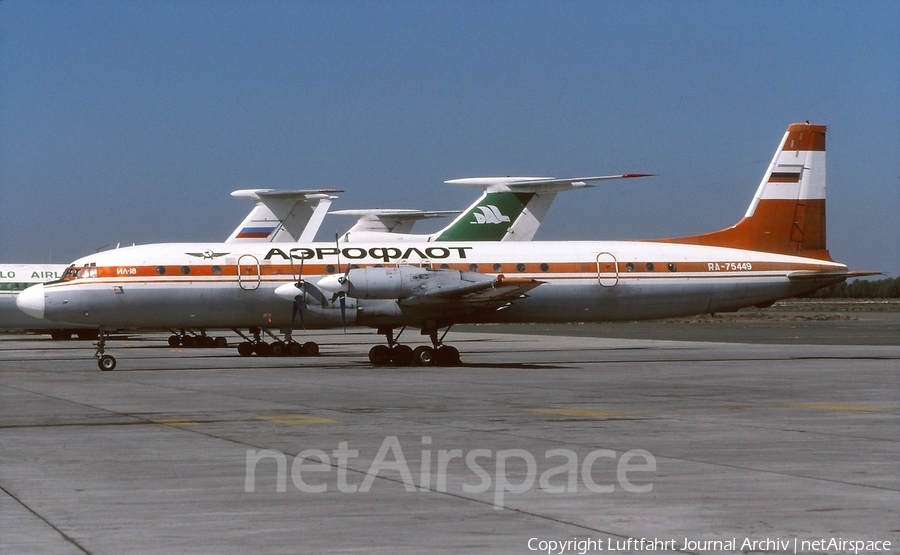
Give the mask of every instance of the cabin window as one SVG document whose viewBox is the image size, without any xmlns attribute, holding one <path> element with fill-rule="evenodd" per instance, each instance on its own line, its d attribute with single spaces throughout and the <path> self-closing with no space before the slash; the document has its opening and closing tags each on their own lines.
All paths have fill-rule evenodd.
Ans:
<svg viewBox="0 0 900 555">
<path fill-rule="evenodd" d="M 495 263 L 493 266 L 493 270 L 494 272 L 498 272 L 502 271 L 502 264 L 498 263 Z"/>
<path fill-rule="evenodd" d="M 166 272 L 166 267 L 164 266 L 158 266 L 156 269 L 156 273 L 159 275 L 164 275 Z"/>
<path fill-rule="evenodd" d="M 673 263 L 668 263 L 667 266 L 668 270 L 672 272 L 676 272 L 677 270 L 677 266 Z"/>
<path fill-rule="evenodd" d="M 523 263 L 518 263 L 516 266 L 517 271 L 520 272 L 524 272 L 526 269 L 526 265 Z"/>
<path fill-rule="evenodd" d="M 628 262 L 625 266 L 626 271 L 630 272 L 634 271 L 635 267 L 634 263 Z"/>
<path fill-rule="evenodd" d="M 181 274 L 186 275 L 190 274 L 191 270 L 189 266 L 183 266 L 180 268 Z"/>
<path fill-rule="evenodd" d="M 655 267 L 655 265 L 651 262 L 649 262 L 645 264 L 645 267 L 647 271 L 654 271 Z"/>
<path fill-rule="evenodd" d="M 473 263 L 469 265 L 469 270 L 473 272 L 477 272 L 478 270 L 478 265 Z"/>
<path fill-rule="evenodd" d="M 549 265 L 546 263 L 541 263 L 540 265 L 540 269 L 542 272 L 546 272 L 549 271 Z"/>
<path fill-rule="evenodd" d="M 213 275 L 220 275 L 222 272 L 221 266 L 216 265 L 212 266 L 211 271 Z"/>
<path fill-rule="evenodd" d="M 450 269 L 450 268 L 449 264 L 444 263 L 440 265 L 440 268 L 445 270 Z"/>
<path fill-rule="evenodd" d="M 327 273 L 331 274 L 335 272 L 335 266 L 330 264 L 328 264 L 325 269 Z"/>
</svg>

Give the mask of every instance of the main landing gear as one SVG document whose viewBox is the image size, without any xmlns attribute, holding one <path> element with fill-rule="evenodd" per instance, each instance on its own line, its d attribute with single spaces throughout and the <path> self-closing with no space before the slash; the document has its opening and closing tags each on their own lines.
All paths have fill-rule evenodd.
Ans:
<svg viewBox="0 0 900 555">
<path fill-rule="evenodd" d="M 250 356 L 254 354 L 258 356 L 319 356 L 319 347 L 317 343 L 311 342 L 300 343 L 293 340 L 290 333 L 286 334 L 285 340 L 281 340 L 268 331 L 254 327 L 249 330 L 253 337 L 249 338 L 236 329 L 232 330 L 245 340 L 238 345 L 238 353 L 242 356 Z M 271 343 L 266 343 L 261 337 L 261 332 L 264 332 L 275 340 Z"/>
<path fill-rule="evenodd" d="M 424 330 L 421 332 L 430 336 L 433 346 L 422 345 L 414 349 L 406 345 L 398 343 L 397 340 L 405 329 L 405 327 L 400 330 L 395 339 L 392 328 L 379 328 L 377 333 L 384 334 L 387 340 L 388 345 L 374 345 L 369 352 L 369 361 L 376 366 L 386 366 L 390 365 L 401 366 L 457 366 L 461 364 L 459 351 L 455 347 L 443 344 L 442 341 L 449 329 L 438 339 L 436 329 L 428 331 Z"/>
<path fill-rule="evenodd" d="M 185 329 L 177 333 L 173 330 L 173 334 L 168 339 L 168 343 L 170 347 L 197 348 L 223 348 L 228 346 L 227 338 L 219 336 L 214 338 L 206 335 L 205 330 L 201 330 L 200 334 L 188 334 Z"/>
</svg>

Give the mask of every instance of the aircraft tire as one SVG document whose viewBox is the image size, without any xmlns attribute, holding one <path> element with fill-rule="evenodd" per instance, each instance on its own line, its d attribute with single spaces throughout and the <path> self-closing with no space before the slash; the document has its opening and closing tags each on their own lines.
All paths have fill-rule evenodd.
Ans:
<svg viewBox="0 0 900 555">
<path fill-rule="evenodd" d="M 317 356 L 320 354 L 319 345 L 316 343 L 311 341 L 303 344 L 304 351 L 306 355 L 311 356 Z"/>
<path fill-rule="evenodd" d="M 181 342 L 181 340 L 178 336 L 173 334 L 174 335 L 169 336 L 168 340 L 168 344 L 169 346 L 174 348 L 179 346 Z"/>
<path fill-rule="evenodd" d="M 237 348 L 238 352 L 241 356 L 249 356 L 253 354 L 254 349 L 252 344 L 248 341 L 244 341 L 239 344 Z"/>
<path fill-rule="evenodd" d="M 294 357 L 301 356 L 305 354 L 305 347 L 296 341 L 292 341 L 287 344 L 287 355 Z"/>
<path fill-rule="evenodd" d="M 369 352 L 369 359 L 372 364 L 376 366 L 385 366 L 391 363 L 391 349 L 386 345 L 380 345 L 380 344 L 372 347 Z"/>
<path fill-rule="evenodd" d="M 253 346 L 253 350 L 257 356 L 263 357 L 272 355 L 272 347 L 267 343 L 261 341 Z"/>
<path fill-rule="evenodd" d="M 413 354 L 413 360 L 412 362 L 413 366 L 433 366 L 435 363 L 435 350 L 429 346 L 419 346 L 414 349 Z"/>
<path fill-rule="evenodd" d="M 219 348 L 225 348 L 228 346 L 228 342 L 226 338 L 221 336 L 215 338 L 214 343 L 214 347 Z"/>
<path fill-rule="evenodd" d="M 52 339 L 57 341 L 64 340 L 71 340 L 71 333 L 64 330 L 55 330 L 50 333 Z"/>
<path fill-rule="evenodd" d="M 270 352 L 271 356 L 276 356 L 276 357 L 285 355 L 287 351 L 285 343 L 280 341 L 276 341 L 278 342 L 273 342 L 270 346 Z"/>
<path fill-rule="evenodd" d="M 454 346 L 444 345 L 439 347 L 435 353 L 435 364 L 438 366 L 457 366 L 461 364 L 461 361 L 459 351 Z"/>
<path fill-rule="evenodd" d="M 98 360 L 98 366 L 101 371 L 111 371 L 115 369 L 117 362 L 115 358 L 111 355 L 102 355 Z"/>
<path fill-rule="evenodd" d="M 390 356 L 391 361 L 394 365 L 401 366 L 408 366 L 412 364 L 413 360 L 413 349 L 407 345 L 402 345 L 398 344 L 393 346 L 391 349 Z"/>
</svg>

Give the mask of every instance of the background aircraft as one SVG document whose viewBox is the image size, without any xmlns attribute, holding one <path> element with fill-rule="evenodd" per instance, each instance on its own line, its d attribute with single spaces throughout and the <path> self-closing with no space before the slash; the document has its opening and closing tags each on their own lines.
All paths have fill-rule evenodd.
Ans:
<svg viewBox="0 0 900 555">
<path fill-rule="evenodd" d="M 399 241 L 531 241 L 548 211 L 558 192 L 591 187 L 590 182 L 646 177 L 652 174 L 632 173 L 604 176 L 565 178 L 531 177 L 480 177 L 449 180 L 444 183 L 463 186 L 484 188 L 484 192 L 475 202 L 462 212 L 403 210 L 341 210 L 329 214 L 355 216 L 360 218 L 338 241 L 342 243 L 356 242 Z M 461 214 L 448 225 L 439 231 L 429 234 L 414 234 L 408 233 L 414 222 L 423 219 L 441 217 L 448 214 Z"/>
<path fill-rule="evenodd" d="M 181 326 L 202 328 L 215 326 L 287 328 L 286 341 L 297 318 L 307 327 L 371 326 L 387 337 L 387 345 L 377 345 L 369 352 L 372 363 L 456 364 L 459 352 L 443 343 L 438 331 L 461 322 L 567 322 L 650 319 L 735 310 L 749 306 L 762 306 L 868 272 L 849 272 L 845 265 L 832 261 L 825 245 L 825 126 L 795 123 L 788 128 L 743 219 L 731 227 L 714 233 L 649 241 L 465 242 L 461 241 L 357 244 L 303 243 L 248 244 L 239 246 L 180 243 L 137 246 L 80 258 L 60 281 L 30 288 L 19 295 L 18 306 L 33 316 L 100 327 L 104 333 L 121 328 L 154 328 L 178 322 Z M 393 330 L 417 327 L 432 343 L 412 349 L 398 343 Z M 115 358 L 105 353 L 103 334 L 96 353 L 101 369 L 115 368 Z M 216 256 L 201 260 L 190 252 L 213 252 Z"/>
<path fill-rule="evenodd" d="M 249 189 L 231 192 L 233 197 L 254 200 L 255 204 L 247 216 L 227 238 L 226 243 L 242 242 L 311 241 L 315 236 L 331 204 L 338 197 L 331 195 L 342 191 L 335 189 L 280 191 L 269 189 Z M 96 339 L 98 335 L 96 326 L 71 326 L 61 327 L 53 322 L 32 317 L 17 309 L 16 300 L 19 293 L 32 285 L 60 279 L 68 266 L 64 264 L 2 264 L 0 268 L 0 331 L 20 330 L 47 333 L 55 340 L 69 340 L 74 334 L 80 339 Z M 216 342 L 204 334 L 192 335 L 183 330 L 169 338 L 170 345 L 199 346 L 204 345 L 213 346 Z M 228 342 L 222 338 L 218 343 L 220 347 L 223 341 Z"/>
</svg>

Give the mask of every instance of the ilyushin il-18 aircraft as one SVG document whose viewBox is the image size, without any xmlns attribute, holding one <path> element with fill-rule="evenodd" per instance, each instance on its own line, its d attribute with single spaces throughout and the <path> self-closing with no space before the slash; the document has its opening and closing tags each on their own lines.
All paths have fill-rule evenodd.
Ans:
<svg viewBox="0 0 900 555">
<path fill-rule="evenodd" d="M 440 331 L 457 323 L 580 322 L 653 319 L 737 310 L 744 307 L 763 306 L 869 272 L 854 272 L 830 258 L 825 239 L 825 125 L 790 124 L 742 220 L 721 231 L 683 237 L 635 241 L 480 242 L 457 240 L 423 242 L 229 244 L 181 243 L 137 246 L 100 253 L 76 260 L 59 281 L 31 287 L 19 295 L 18 306 L 27 313 L 56 321 L 97 326 L 102 332 L 96 355 L 101 369 L 113 369 L 117 361 L 103 350 L 106 333 L 120 329 L 253 327 L 286 329 L 286 345 L 294 344 L 290 334 L 298 319 L 305 328 L 373 327 L 386 337 L 386 344 L 373 346 L 368 355 L 372 364 L 456 365 L 461 361 L 458 350 L 444 343 Z M 399 343 L 394 330 L 418 327 L 432 342 L 415 348 Z M 254 346 L 241 345 L 241 354 L 250 354 Z"/>
</svg>

